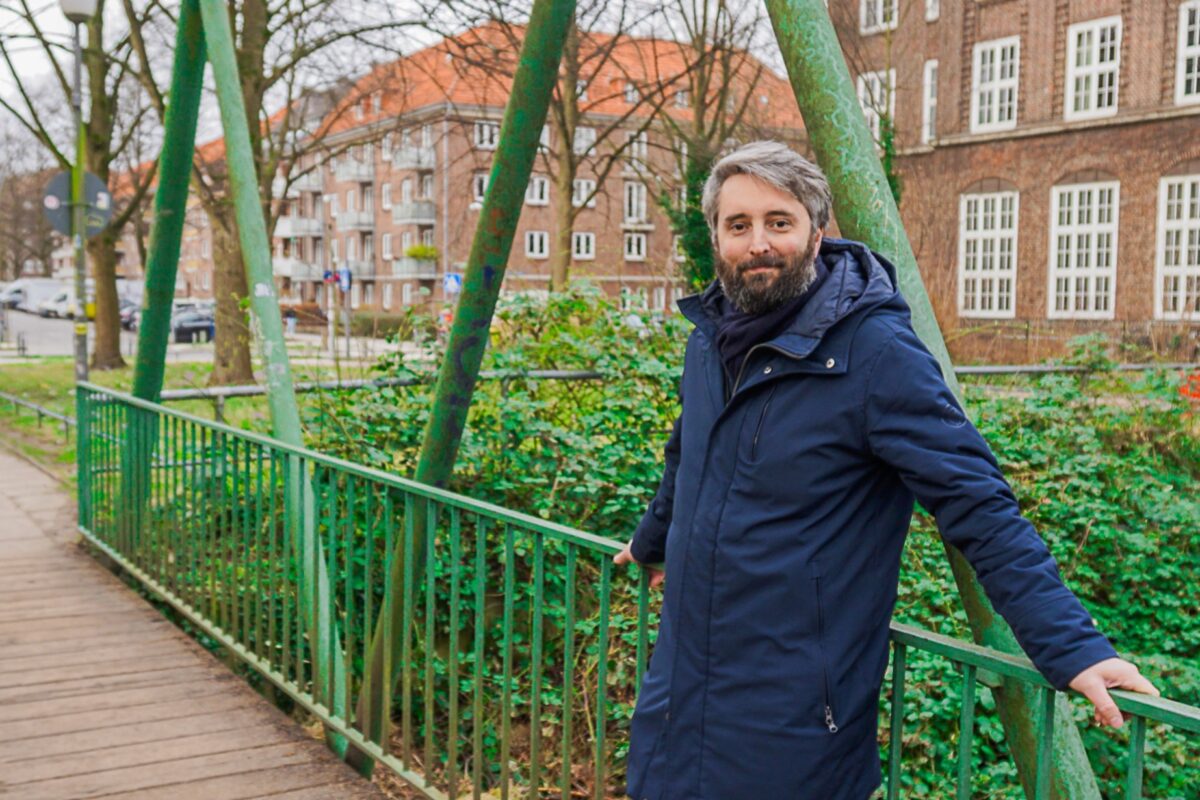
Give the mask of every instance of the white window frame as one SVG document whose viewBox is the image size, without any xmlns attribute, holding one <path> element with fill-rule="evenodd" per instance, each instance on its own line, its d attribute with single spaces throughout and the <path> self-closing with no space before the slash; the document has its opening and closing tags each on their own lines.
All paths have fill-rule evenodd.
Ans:
<svg viewBox="0 0 1200 800">
<path fill-rule="evenodd" d="M 525 238 L 525 254 L 528 259 L 543 260 L 548 259 L 549 241 L 549 236 L 547 231 L 526 231 Z"/>
<path fill-rule="evenodd" d="M 666 309 L 666 304 L 667 290 L 665 286 L 657 286 L 653 288 L 652 297 L 652 310 L 657 311 L 662 311 Z"/>
<path fill-rule="evenodd" d="M 391 282 L 385 282 L 383 284 L 381 305 L 383 310 L 391 310 L 394 298 L 394 284 Z"/>
<path fill-rule="evenodd" d="M 1156 319 L 1171 320 L 1200 319 L 1200 173 L 1194 174 L 1165 176 L 1160 181 L 1158 211 L 1155 288 L 1154 297 Z M 1176 307 L 1170 310 L 1166 308 L 1167 297 L 1166 284 L 1169 279 L 1177 285 L 1172 293 L 1178 296 Z M 1187 311 L 1188 287 L 1190 281 L 1194 305 L 1192 311 Z M 1168 244 L 1178 251 L 1175 258 L 1168 258 Z"/>
<path fill-rule="evenodd" d="M 381 244 L 382 258 L 385 260 L 390 260 L 393 258 L 392 239 L 393 235 L 390 233 L 383 233 L 381 239 Z"/>
<path fill-rule="evenodd" d="M 550 184 L 547 176 L 533 174 L 530 178 L 525 195 L 525 204 L 533 206 L 545 206 L 549 205 Z"/>
<path fill-rule="evenodd" d="M 360 308 L 362 296 L 362 282 L 354 281 L 351 287 L 351 308 L 355 309 Z"/>
<path fill-rule="evenodd" d="M 489 180 L 489 173 L 485 172 L 476 172 L 472 177 L 472 206 L 475 207 L 482 205 L 486 196 L 486 193 Z"/>
<path fill-rule="evenodd" d="M 420 131 L 420 137 L 421 147 L 426 148 L 431 148 L 433 145 L 433 125 L 426 123 L 421 126 Z M 498 135 L 498 128 L 497 130 L 497 137 Z"/>
<path fill-rule="evenodd" d="M 1104 181 L 1091 183 L 1051 186 L 1047 310 L 1048 319 L 1115 319 L 1120 190 L 1119 181 Z M 1081 287 L 1085 296 L 1083 309 L 1077 308 Z M 1106 289 L 1100 293 L 1096 291 L 1097 281 L 1105 281 Z M 1107 195 L 1107 214 L 1102 202 Z"/>
<path fill-rule="evenodd" d="M 340 262 L 339 251 L 339 241 L 335 238 L 331 238 L 329 243 L 330 253 L 330 263 L 334 265 L 338 264 Z"/>
<path fill-rule="evenodd" d="M 572 232 L 572 259 L 578 261 L 595 260 L 595 232 L 577 232 Z"/>
<path fill-rule="evenodd" d="M 642 232 L 626 232 L 624 235 L 624 247 L 623 249 L 625 261 L 645 261 L 648 247 L 647 235 Z"/>
<path fill-rule="evenodd" d="M 933 22 L 938 20 L 940 15 L 940 0 L 925 0 L 925 22 Z"/>
<path fill-rule="evenodd" d="M 401 232 L 401 243 L 400 256 L 406 256 L 408 250 L 413 244 L 413 233 L 410 231 Z"/>
<path fill-rule="evenodd" d="M 401 298 L 402 305 L 407 306 L 412 305 L 413 301 L 414 287 L 412 283 L 406 283 L 402 285 L 402 300 Z"/>
<path fill-rule="evenodd" d="M 860 0 L 860 34 L 866 35 L 893 30 L 897 28 L 899 13 L 899 0 Z M 888 14 L 890 10 L 890 18 Z"/>
<path fill-rule="evenodd" d="M 401 203 L 408 204 L 413 201 L 413 189 L 414 185 L 411 178 L 404 178 L 401 182 L 400 186 L 401 190 Z"/>
<path fill-rule="evenodd" d="M 573 154 L 580 156 L 585 156 L 595 147 L 596 139 L 596 128 L 588 126 L 576 126 L 573 137 Z"/>
<path fill-rule="evenodd" d="M 637 181 L 626 181 L 624 185 L 623 198 L 623 223 L 628 224 L 645 224 L 648 218 L 647 195 L 647 189 L 645 184 Z"/>
<path fill-rule="evenodd" d="M 685 109 L 690 107 L 689 91 L 685 88 L 676 90 L 674 97 L 674 105 L 676 108 Z"/>
<path fill-rule="evenodd" d="M 1018 249 L 1019 193 L 1011 190 L 993 192 L 960 194 L 957 278 L 957 304 L 959 316 L 964 318 L 1009 319 L 1015 318 L 1018 263 L 1017 258 Z M 968 258 L 971 254 L 979 261 L 990 257 L 996 265 L 1005 257 L 1005 241 L 1011 268 L 1005 270 L 997 267 L 987 271 L 978 268 L 976 281 L 1009 281 L 1008 308 L 1000 308 L 999 299 L 1003 296 L 998 287 L 989 295 L 981 283 L 969 288 L 967 270 Z M 973 200 L 981 208 L 989 201 L 993 203 L 994 224 L 990 229 L 977 224 L 973 229 L 968 224 L 968 207 Z M 1003 204 L 1006 199 L 1012 200 L 1011 224 L 1003 229 Z M 965 300 L 969 291 L 975 301 L 973 308 L 967 308 Z M 983 308 L 983 300 L 990 298 L 990 308 Z M 1000 232 L 986 236 L 988 231 Z M 990 254 L 986 246 L 991 241 Z"/>
<path fill-rule="evenodd" d="M 361 285 L 363 286 L 363 301 L 365 305 L 369 306 L 373 305 L 374 299 L 374 283 L 369 282 L 365 282 Z"/>
<path fill-rule="evenodd" d="M 578 208 L 583 207 L 585 197 L 587 208 L 596 208 L 596 196 L 595 194 L 596 180 L 588 178 L 577 178 L 573 180 L 572 203 L 573 207 Z"/>
<path fill-rule="evenodd" d="M 1200 0 L 1190 0 L 1179 7 L 1175 89 L 1175 103 L 1179 105 L 1200 104 Z M 1187 92 L 1189 80 L 1191 84 L 1191 92 Z M 1192 39 L 1189 43 L 1189 33 Z"/>
<path fill-rule="evenodd" d="M 427 200 L 433 199 L 434 193 L 434 177 L 432 173 L 427 173 L 421 176 L 420 183 L 420 199 Z"/>
<path fill-rule="evenodd" d="M 498 145 L 500 127 L 500 123 L 493 120 L 476 120 L 474 123 L 474 144 L 477 149 L 484 150 L 495 150 Z"/>
<path fill-rule="evenodd" d="M 895 68 L 882 71 L 864 72 L 857 77 L 857 93 L 860 105 L 869 128 L 877 145 L 881 144 L 881 116 L 880 109 L 886 104 L 888 117 L 892 120 L 893 130 L 895 129 Z"/>
<path fill-rule="evenodd" d="M 386 161 L 391 161 L 394 148 L 393 135 L 392 133 L 386 133 L 382 139 L 381 160 Z"/>
<path fill-rule="evenodd" d="M 576 100 L 586 102 L 588 99 L 588 82 L 584 79 L 581 78 L 576 81 Z"/>
<path fill-rule="evenodd" d="M 1069 26 L 1067 32 L 1066 75 L 1064 85 L 1064 119 L 1068 121 L 1101 118 L 1115 115 L 1118 110 L 1123 19 L 1118 15 L 1090 20 Z M 1100 104 L 1111 91 L 1111 101 L 1106 105 Z M 1081 96 L 1085 104 L 1082 109 L 1076 105 Z M 1112 53 L 1109 60 L 1103 61 L 1106 51 Z M 1080 39 L 1087 39 L 1084 48 L 1080 47 Z M 1115 37 L 1103 43 L 1104 36 Z M 1102 82 L 1108 84 L 1104 90 L 1100 89 Z M 1082 57 L 1087 63 L 1082 65 L 1078 63 Z"/>
<path fill-rule="evenodd" d="M 1016 127 L 1019 112 L 1020 36 L 1014 36 L 977 43 L 974 47 L 972 62 L 972 81 L 969 128 L 972 133 L 981 133 L 1008 130 Z M 1012 75 L 1007 77 L 1003 76 L 1004 61 L 1002 57 L 1010 46 L 1012 50 Z M 990 54 L 991 60 L 992 79 L 983 83 L 982 69 L 985 54 Z M 1011 116 L 1001 120 L 1002 100 L 1011 92 Z M 979 116 L 985 97 L 992 114 L 989 120 L 981 122 Z"/>
<path fill-rule="evenodd" d="M 626 131 L 626 144 L 624 159 L 625 170 L 629 172 L 639 172 L 647 167 L 648 141 L 648 134 L 644 131 Z"/>
<path fill-rule="evenodd" d="M 640 97 L 639 91 L 636 85 L 630 81 L 626 81 L 623 90 L 623 98 L 625 103 L 630 105 L 635 104 L 639 101 Z"/>
<path fill-rule="evenodd" d="M 391 186 L 390 182 L 386 183 L 383 183 L 381 187 L 381 205 L 383 210 L 390 210 L 392 207 Z"/>
<path fill-rule="evenodd" d="M 433 227 L 422 228 L 420 234 L 422 245 L 433 247 L 435 243 L 435 232 Z"/>
<path fill-rule="evenodd" d="M 355 212 L 357 204 L 356 200 L 357 196 L 357 191 L 353 189 L 349 189 L 346 193 L 346 209 L 347 213 L 351 213 Z"/>
<path fill-rule="evenodd" d="M 931 144 L 937 140 L 937 118 L 939 62 L 936 58 L 924 62 L 922 88 L 922 123 L 920 140 L 924 144 Z"/>
</svg>

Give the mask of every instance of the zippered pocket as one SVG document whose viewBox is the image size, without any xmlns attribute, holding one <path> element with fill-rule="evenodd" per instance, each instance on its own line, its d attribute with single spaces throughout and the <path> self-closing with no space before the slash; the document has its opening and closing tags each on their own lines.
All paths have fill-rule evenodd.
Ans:
<svg viewBox="0 0 1200 800">
<path fill-rule="evenodd" d="M 764 423 L 774 395 L 778 383 L 772 385 L 760 413 L 760 417 L 757 424 L 752 442 L 751 453 L 751 460 L 757 460 L 757 447 L 764 427 Z"/>
<path fill-rule="evenodd" d="M 823 701 L 824 723 L 831 734 L 836 734 L 839 728 L 835 720 L 829 671 L 824 640 L 824 616 L 821 592 L 821 574 L 818 562 L 812 562 L 811 571 L 816 602 L 817 620 L 817 641 L 823 688 Z"/>
</svg>

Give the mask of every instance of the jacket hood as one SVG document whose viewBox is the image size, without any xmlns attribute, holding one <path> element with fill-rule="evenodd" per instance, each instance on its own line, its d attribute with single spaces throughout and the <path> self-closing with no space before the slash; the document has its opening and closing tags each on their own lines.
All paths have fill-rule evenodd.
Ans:
<svg viewBox="0 0 1200 800">
<path fill-rule="evenodd" d="M 802 307 L 786 330 L 772 340 L 775 345 L 797 353 L 809 353 L 831 327 L 860 309 L 894 303 L 898 310 L 907 308 L 898 290 L 899 285 L 895 267 L 884 257 L 860 242 L 832 237 L 824 237 L 818 255 L 829 274 L 814 294 Z M 724 293 L 719 280 L 714 280 L 703 293 L 683 298 L 678 301 L 679 310 L 691 321 L 710 335 L 715 335 L 718 314 L 717 299 Z"/>
</svg>

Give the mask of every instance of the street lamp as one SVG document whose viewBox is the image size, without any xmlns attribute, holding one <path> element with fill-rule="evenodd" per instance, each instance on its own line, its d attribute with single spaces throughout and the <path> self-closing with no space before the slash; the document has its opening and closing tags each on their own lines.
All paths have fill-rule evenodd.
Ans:
<svg viewBox="0 0 1200 800">
<path fill-rule="evenodd" d="M 84 182 L 85 135 L 82 118 L 81 78 L 82 68 L 81 27 L 96 14 L 98 0 L 60 0 L 60 5 L 66 17 L 73 23 L 75 60 L 72 99 L 76 136 L 76 154 L 72 168 L 71 195 L 72 218 L 71 231 L 74 249 L 76 309 L 74 328 L 75 376 L 77 381 L 86 381 L 88 377 L 86 268 L 84 246 L 86 236 Z"/>
</svg>

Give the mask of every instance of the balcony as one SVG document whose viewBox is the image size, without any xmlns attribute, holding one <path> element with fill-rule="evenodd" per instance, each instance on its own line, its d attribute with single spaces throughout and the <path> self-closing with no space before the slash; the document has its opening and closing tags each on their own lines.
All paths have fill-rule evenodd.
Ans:
<svg viewBox="0 0 1200 800">
<path fill-rule="evenodd" d="M 296 198 L 303 192 L 314 192 L 319 193 L 323 191 L 323 182 L 319 173 L 315 170 L 300 177 L 295 178 L 289 187 L 285 178 L 276 178 L 272 183 L 272 195 L 277 198 L 285 196 L 285 186 L 287 198 Z"/>
<path fill-rule="evenodd" d="M 392 213 L 394 223 L 400 225 L 410 224 L 425 225 L 434 225 L 436 221 L 435 204 L 431 201 L 418 201 L 406 203 L 398 203 L 393 206 Z"/>
<path fill-rule="evenodd" d="M 435 260 L 402 257 L 392 261 L 392 268 L 394 277 L 417 279 L 437 279 L 437 264 Z"/>
<path fill-rule="evenodd" d="M 375 216 L 374 211 L 341 211 L 337 217 L 337 228 L 341 231 L 370 231 L 374 229 L 375 225 Z"/>
<path fill-rule="evenodd" d="M 417 147 L 409 146 L 397 148 L 393 153 L 392 162 L 393 169 L 402 170 L 430 170 L 434 168 L 436 163 L 436 154 L 433 147 Z"/>
<path fill-rule="evenodd" d="M 375 172 L 373 163 L 364 162 L 353 160 L 343 160 L 338 163 L 334 173 L 337 181 L 367 183 L 374 181 Z"/>
<path fill-rule="evenodd" d="M 314 217 L 286 216 L 278 218 L 273 236 L 280 238 L 293 238 L 307 236 L 321 236 L 324 232 L 324 226 L 321 220 Z"/>
<path fill-rule="evenodd" d="M 295 280 L 322 280 L 324 269 L 318 264 L 293 258 L 273 258 L 272 262 L 274 275 Z"/>
<path fill-rule="evenodd" d="M 339 267 L 343 266 L 349 269 L 353 279 L 375 278 L 376 274 L 375 261 L 373 260 L 347 259 L 340 262 Z"/>
</svg>

